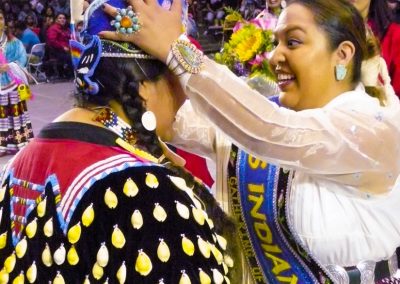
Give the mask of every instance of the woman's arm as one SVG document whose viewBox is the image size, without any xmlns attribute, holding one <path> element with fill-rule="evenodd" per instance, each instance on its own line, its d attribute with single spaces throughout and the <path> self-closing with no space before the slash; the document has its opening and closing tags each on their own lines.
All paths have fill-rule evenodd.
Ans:
<svg viewBox="0 0 400 284">
<path fill-rule="evenodd" d="M 239 79 L 224 66 L 217 64 L 209 59 L 205 59 L 205 69 L 197 75 L 184 75 L 182 82 L 194 108 L 206 115 L 218 128 L 234 140 L 236 144 L 251 153 L 269 161 L 300 170 L 322 174 L 340 174 L 367 171 L 371 170 L 371 165 L 375 163 L 375 170 L 379 171 L 397 163 L 391 154 L 398 148 L 396 140 L 400 138 L 398 128 L 388 117 L 399 113 L 398 103 L 390 108 L 380 108 L 378 101 L 370 97 L 361 90 L 344 94 L 341 100 L 337 101 L 341 96 L 322 109 L 314 109 L 297 112 L 279 107 L 247 86 L 245 82 Z M 380 115 L 388 116 L 381 120 Z M 385 140 L 385 148 L 381 148 Z"/>
</svg>

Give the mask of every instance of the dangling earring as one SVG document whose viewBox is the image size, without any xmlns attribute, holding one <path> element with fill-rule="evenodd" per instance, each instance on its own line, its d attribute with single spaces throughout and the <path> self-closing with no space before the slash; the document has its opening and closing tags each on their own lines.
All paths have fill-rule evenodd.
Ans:
<svg viewBox="0 0 400 284">
<path fill-rule="evenodd" d="M 345 65 L 341 64 L 337 64 L 335 67 L 335 77 L 337 81 L 341 81 L 345 78 L 347 73 L 347 69 Z"/>
<path fill-rule="evenodd" d="M 151 111 L 147 111 L 143 113 L 141 118 L 141 122 L 144 128 L 149 131 L 154 131 L 156 128 L 157 123 L 156 120 L 155 114 Z"/>
<path fill-rule="evenodd" d="M 285 0 L 282 0 L 281 3 L 281 7 L 282 9 L 286 8 L 287 4 Z"/>
</svg>

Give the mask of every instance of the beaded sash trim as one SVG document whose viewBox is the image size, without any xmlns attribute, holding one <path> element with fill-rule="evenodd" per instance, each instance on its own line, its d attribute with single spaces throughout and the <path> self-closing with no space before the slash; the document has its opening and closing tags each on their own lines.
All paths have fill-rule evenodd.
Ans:
<svg viewBox="0 0 400 284">
<path fill-rule="evenodd" d="M 229 190 L 233 213 L 239 223 L 239 234 L 247 261 L 250 267 L 251 273 L 256 283 L 280 283 L 284 282 L 293 283 L 333 283 L 327 271 L 317 262 L 309 252 L 305 250 L 300 241 L 293 233 L 288 217 L 287 199 L 293 172 L 285 171 L 251 156 L 233 146 L 229 166 Z"/>
<path fill-rule="evenodd" d="M 57 212 L 58 220 L 62 227 L 65 223 L 59 209 L 61 197 L 59 183 L 56 175 L 51 175 L 48 177 L 43 185 L 30 182 L 16 178 L 11 170 L 9 177 L 9 183 L 0 190 L 5 191 L 8 189 L 8 193 L 4 192 L 0 195 L 4 195 L 4 204 L 10 204 L 9 210 L 10 210 L 11 225 L 12 231 L 12 241 L 14 246 L 18 243 L 27 224 L 28 216 L 33 210 L 38 209 L 39 204 L 48 202 L 54 202 Z M 52 193 L 46 192 L 46 184 L 51 184 Z M 52 200 L 48 199 L 51 195 Z"/>
</svg>

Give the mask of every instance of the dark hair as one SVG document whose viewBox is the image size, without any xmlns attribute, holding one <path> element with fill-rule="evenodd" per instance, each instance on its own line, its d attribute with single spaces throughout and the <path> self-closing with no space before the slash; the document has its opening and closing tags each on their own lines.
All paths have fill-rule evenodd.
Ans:
<svg viewBox="0 0 400 284">
<path fill-rule="evenodd" d="M 132 123 L 132 127 L 135 132 L 137 141 L 136 145 L 143 148 L 156 157 L 160 157 L 163 153 L 159 140 L 154 131 L 149 131 L 144 128 L 141 122 L 141 116 L 146 111 L 143 100 L 139 94 L 139 84 L 144 81 L 156 81 L 167 72 L 167 68 L 164 63 L 157 60 L 153 60 L 124 58 L 102 58 L 99 63 L 91 79 L 99 85 L 99 92 L 95 95 L 86 95 L 78 90 L 75 95 L 78 107 L 88 107 L 89 105 L 108 106 L 110 100 L 115 100 L 121 104 L 125 113 Z M 235 260 L 238 265 L 240 256 L 237 239 L 236 228 L 234 221 L 225 214 L 207 188 L 195 180 L 193 176 L 184 169 L 175 165 L 166 159 L 164 159 L 164 166 L 171 170 L 174 174 L 184 178 L 189 187 L 193 187 L 194 192 L 206 205 L 206 209 L 207 213 L 213 220 L 218 233 L 224 236 L 230 243 L 229 253 Z M 233 280 L 240 275 L 240 268 L 236 271 L 230 270 Z"/>
<path fill-rule="evenodd" d="M 355 7 L 347 0 L 337 0 L 333 1 L 321 0 L 290 0 L 288 4 L 298 3 L 308 8 L 314 15 L 314 19 L 317 24 L 327 35 L 332 51 L 336 48 L 344 41 L 349 41 L 353 43 L 355 47 L 355 52 L 353 62 L 352 82 L 355 83 L 360 81 L 361 75 L 361 63 L 368 55 L 368 46 L 366 36 L 365 24 L 362 17 Z"/>
<path fill-rule="evenodd" d="M 24 31 L 27 27 L 26 23 L 24 22 L 26 21 L 16 21 L 14 24 L 14 28 L 19 30 Z"/>
<path fill-rule="evenodd" d="M 392 17 L 393 15 L 390 9 L 386 0 L 385 1 L 371 0 L 370 5 L 368 16 L 368 20 L 372 22 L 372 28 L 375 35 L 381 40 L 382 40 L 389 26 L 392 22 L 393 21 Z"/>
</svg>

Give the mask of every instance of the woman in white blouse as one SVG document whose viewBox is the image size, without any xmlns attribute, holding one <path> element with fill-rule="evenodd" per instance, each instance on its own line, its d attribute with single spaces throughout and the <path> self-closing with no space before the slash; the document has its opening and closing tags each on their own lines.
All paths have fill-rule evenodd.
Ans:
<svg viewBox="0 0 400 284">
<path fill-rule="evenodd" d="M 153 0 L 143 1 L 129 0 L 135 11 L 139 12 L 142 28 L 139 33 L 129 37 L 132 41 L 172 66 L 179 66 L 173 70 L 181 73 L 181 81 L 194 108 L 202 113 L 241 148 L 267 161 L 295 171 L 287 198 L 289 221 L 296 240 L 305 247 L 331 279 L 339 283 L 348 283 L 352 278 L 349 267 L 357 267 L 361 283 L 378 283 L 395 272 L 397 267 L 396 248 L 400 246 L 400 185 L 397 181 L 400 171 L 400 104 L 390 87 L 383 88 L 380 100 L 368 95 L 360 82 L 362 58 L 367 52 L 367 45 L 362 18 L 346 0 L 295 0 L 290 2 L 279 18 L 275 33 L 277 44 L 270 61 L 275 71 L 281 91 L 279 99 L 284 108 L 279 107 L 251 89 L 226 68 L 204 57 L 204 67 L 198 74 L 178 62 L 176 52 L 169 51 L 171 44 L 176 47 L 180 29 L 178 12 L 181 6 L 176 1 L 170 12 L 162 11 Z M 115 39 L 122 37 L 126 40 L 127 36 L 106 32 L 102 35 Z M 381 265 L 386 265 L 383 274 Z M 189 63 L 197 61 L 188 59 Z"/>
</svg>

